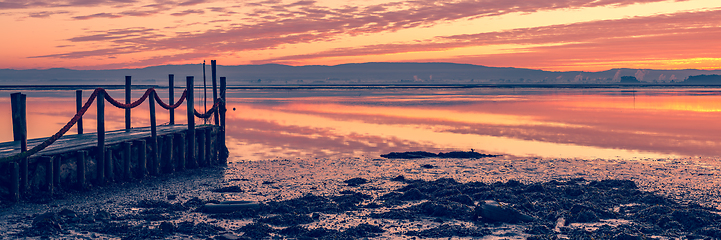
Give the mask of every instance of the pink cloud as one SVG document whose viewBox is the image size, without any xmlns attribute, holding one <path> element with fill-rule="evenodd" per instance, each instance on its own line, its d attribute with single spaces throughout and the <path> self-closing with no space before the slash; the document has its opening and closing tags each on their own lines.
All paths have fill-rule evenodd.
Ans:
<svg viewBox="0 0 721 240">
<path fill-rule="evenodd" d="M 204 14 L 205 12 L 204 10 L 194 9 L 189 9 L 184 11 L 170 14 L 170 15 L 175 16 L 183 16 L 191 14 Z"/>
<path fill-rule="evenodd" d="M 100 34 L 93 32 L 89 35 L 70 38 L 69 41 L 102 41 L 111 37 L 116 44 L 126 44 L 136 51 L 193 49 L 197 52 L 215 53 L 270 49 L 289 44 L 329 41 L 344 36 L 396 31 L 401 29 L 433 26 L 443 22 L 502 15 L 517 12 L 532 12 L 557 9 L 602 6 L 617 6 L 666 0 L 583 0 L 569 1 L 565 0 L 543 1 L 500 0 L 480 2 L 471 0 L 451 1 L 416 1 L 387 3 L 361 7 L 347 6 L 332 8 L 317 5 L 315 1 L 298 1 L 288 4 L 275 0 L 245 3 L 244 8 L 253 8 L 244 20 L 251 21 L 246 24 L 234 24 L 196 33 L 180 33 L 176 36 L 168 37 L 158 32 L 138 36 L 136 32 L 126 33 L 112 33 Z M 396 44 L 374 45 L 350 49 L 338 49 L 306 55 L 291 56 L 267 60 L 263 62 L 292 62 L 324 57 L 357 56 L 415 51 L 434 51 L 458 47 L 500 44 L 540 44 L 573 42 L 602 43 L 614 37 L 637 36 L 638 32 L 659 35 L 692 31 L 711 31 L 716 28 L 701 29 L 697 26 L 720 20 L 708 14 L 699 13 L 695 15 L 666 15 L 642 18 L 602 21 L 495 32 L 441 37 L 429 41 L 410 44 Z M 202 3 L 204 1 L 175 1 L 143 6 L 146 10 L 145 14 L 150 15 L 184 4 L 191 5 Z M 103 54 L 103 49 L 92 51 L 70 52 L 37 57 L 52 57 L 75 58 L 86 57 L 92 54 Z M 117 13 L 102 13 L 76 17 L 76 19 L 88 19 L 102 17 L 132 16 L 132 11 Z M 170 15 L 203 14 L 204 10 L 190 9 Z M 232 12 L 232 8 L 207 8 L 212 11 Z M 134 53 L 130 50 L 117 53 Z M 629 26 L 645 26 L 640 28 L 633 28 Z"/>
</svg>

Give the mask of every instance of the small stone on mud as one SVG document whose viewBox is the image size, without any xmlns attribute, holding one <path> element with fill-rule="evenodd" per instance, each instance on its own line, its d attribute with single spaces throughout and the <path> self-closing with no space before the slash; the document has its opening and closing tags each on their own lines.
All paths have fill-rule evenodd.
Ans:
<svg viewBox="0 0 721 240">
<path fill-rule="evenodd" d="M 436 166 L 429 164 L 424 164 L 420 166 L 423 168 L 430 169 L 437 167 Z"/>
<path fill-rule="evenodd" d="M 369 181 L 363 178 L 357 177 L 358 178 L 353 178 L 343 181 L 350 186 L 356 186 L 364 184 L 369 182 Z"/>
<path fill-rule="evenodd" d="M 226 234 L 219 235 L 214 237 L 214 239 L 221 240 L 235 240 L 240 239 L 240 237 L 235 235 L 231 233 L 224 233 Z"/>
<path fill-rule="evenodd" d="M 224 193 L 227 192 L 243 192 L 245 191 L 238 186 L 230 186 L 228 187 L 223 187 L 212 190 L 214 192 Z"/>
</svg>

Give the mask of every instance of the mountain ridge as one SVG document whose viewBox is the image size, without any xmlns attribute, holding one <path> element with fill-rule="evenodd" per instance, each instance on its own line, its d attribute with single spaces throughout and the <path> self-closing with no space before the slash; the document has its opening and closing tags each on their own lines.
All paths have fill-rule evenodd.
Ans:
<svg viewBox="0 0 721 240">
<path fill-rule="evenodd" d="M 721 74 L 721 70 L 699 70 L 695 69 L 673 70 L 664 70 L 621 68 L 595 72 L 575 71 L 547 71 L 535 69 L 508 67 L 492 67 L 480 65 L 439 62 L 369 62 L 365 63 L 350 63 L 335 65 L 316 65 L 294 66 L 278 64 L 243 65 L 217 65 L 218 77 L 222 76 L 227 77 L 229 85 L 339 84 L 417 83 L 422 84 L 465 83 L 571 83 L 591 84 L 618 83 L 621 76 L 633 76 L 645 83 L 673 83 L 682 81 L 690 76 L 701 75 Z M 185 76 L 195 76 L 196 81 L 202 78 L 202 64 L 183 64 L 181 65 L 163 65 L 129 69 L 89 70 L 78 70 L 62 68 L 15 70 L 11 69 L 0 69 L 0 85 L 90 84 L 124 84 L 124 76 L 133 76 L 133 84 L 148 84 L 167 85 L 168 74 L 175 74 L 176 84 L 183 85 Z M 206 64 L 206 78 L 210 80 L 210 65 Z"/>
</svg>

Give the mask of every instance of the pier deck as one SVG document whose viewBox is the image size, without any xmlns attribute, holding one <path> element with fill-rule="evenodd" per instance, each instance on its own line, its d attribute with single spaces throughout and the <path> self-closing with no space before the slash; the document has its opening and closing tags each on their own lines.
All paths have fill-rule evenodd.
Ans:
<svg viewBox="0 0 721 240">
<path fill-rule="evenodd" d="M 69 152 L 95 146 L 97 146 L 97 133 L 86 133 L 84 134 L 70 134 L 63 136 L 54 143 L 32 156 L 52 155 L 63 152 Z M 118 143 L 151 137 L 151 127 L 142 127 L 140 128 L 133 128 L 128 131 L 124 129 L 113 131 L 105 132 L 105 144 L 110 145 Z M 0 158 L 14 155 L 20 153 L 20 141 L 8 142 L 0 143 Z M 175 125 L 165 125 L 157 126 L 157 136 L 186 131 L 188 130 L 188 126 L 184 124 L 177 124 Z M 48 138 L 28 139 L 28 149 L 40 144 Z"/>
</svg>

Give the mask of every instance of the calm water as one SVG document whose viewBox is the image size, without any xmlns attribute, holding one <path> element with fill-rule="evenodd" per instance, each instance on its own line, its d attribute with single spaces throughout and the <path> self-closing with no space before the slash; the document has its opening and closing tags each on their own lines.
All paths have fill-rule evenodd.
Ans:
<svg viewBox="0 0 721 240">
<path fill-rule="evenodd" d="M 228 146 L 231 152 L 231 161 L 282 158 L 377 157 L 381 154 L 393 151 L 427 151 L 434 152 L 460 150 L 519 156 L 633 159 L 633 158 L 721 157 L 721 123 L 721 89 L 699 88 L 687 89 L 368 89 L 278 90 L 228 90 Z M 75 110 L 74 91 L 21 91 L 28 95 L 28 131 L 31 138 L 51 136 L 72 117 Z M 0 141 L 12 141 L 9 96 L 12 91 L 2 91 L 0 97 L 0 110 L 9 114 L 1 120 Z M 106 130 L 116 130 L 124 127 L 123 111 L 106 104 Z M 149 116 L 147 104 L 133 110 L 133 126 L 149 126 Z M 95 131 L 95 106 L 85 116 L 85 131 Z M 158 106 L 158 124 L 168 123 L 168 113 Z M 185 123 L 185 108 L 176 111 L 176 122 Z M 109 91 L 112 97 L 122 98 L 122 91 Z M 134 99 L 142 94 L 142 90 L 134 90 Z M 195 109 L 202 110 L 202 102 L 198 102 Z M 85 91 L 86 98 L 92 91 Z"/>
</svg>

